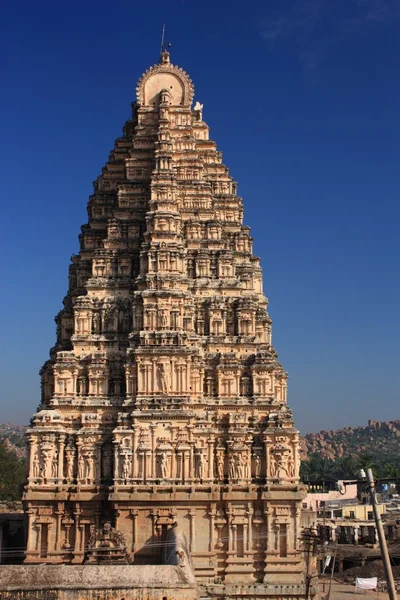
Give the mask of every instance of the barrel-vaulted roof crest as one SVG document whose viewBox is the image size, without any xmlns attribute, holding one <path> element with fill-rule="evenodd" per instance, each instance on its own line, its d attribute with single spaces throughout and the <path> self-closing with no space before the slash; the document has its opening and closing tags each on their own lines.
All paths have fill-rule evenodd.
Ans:
<svg viewBox="0 0 400 600">
<path fill-rule="evenodd" d="M 169 51 L 162 51 L 159 63 L 149 68 L 138 81 L 136 89 L 137 99 L 140 106 L 150 106 L 155 104 L 155 95 L 163 89 L 171 90 L 171 104 L 190 107 L 192 103 L 194 95 L 194 88 L 192 80 L 186 72 L 181 68 L 170 63 Z"/>
</svg>

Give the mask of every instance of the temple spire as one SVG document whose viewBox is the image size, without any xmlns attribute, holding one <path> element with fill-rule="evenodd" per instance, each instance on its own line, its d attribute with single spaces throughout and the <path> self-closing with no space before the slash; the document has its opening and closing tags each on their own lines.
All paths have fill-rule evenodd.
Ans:
<svg viewBox="0 0 400 600">
<path fill-rule="evenodd" d="M 57 319 L 57 342 L 42 370 L 42 405 L 28 430 L 30 449 L 29 474 L 24 499 L 29 513 L 27 563 L 84 563 L 102 518 L 109 517 L 116 536 L 125 535 L 129 562 L 161 563 L 165 534 L 177 524 L 187 533 L 196 576 L 209 596 L 217 600 L 214 581 L 222 581 L 217 599 L 253 597 L 266 600 L 279 594 L 280 600 L 306 597 L 303 558 L 299 549 L 300 513 L 305 491 L 299 481 L 299 439 L 286 398 L 287 377 L 271 341 L 271 323 L 262 284 L 261 260 L 254 256 L 249 228 L 243 224 L 243 201 L 202 116 L 202 104 L 193 105 L 194 85 L 186 72 L 172 63 L 164 44 L 164 26 L 160 62 L 145 72 L 137 84 L 137 107 L 96 180 L 88 205 L 88 222 L 81 229 L 79 254 L 72 258 L 68 293 Z M 307 589 L 308 599 L 312 600 L 313 590 Z M 243 156 L 247 150 L 237 142 Z"/>
</svg>

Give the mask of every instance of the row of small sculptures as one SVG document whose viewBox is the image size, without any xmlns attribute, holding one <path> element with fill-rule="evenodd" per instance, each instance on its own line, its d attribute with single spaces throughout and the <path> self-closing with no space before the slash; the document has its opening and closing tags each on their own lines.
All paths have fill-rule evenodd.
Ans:
<svg viewBox="0 0 400 600">
<path fill-rule="evenodd" d="M 57 449 L 45 449 L 37 450 L 33 457 L 31 467 L 31 478 L 35 480 L 47 480 L 60 478 L 69 481 L 77 480 L 92 483 L 112 479 L 113 456 L 111 448 L 106 448 L 101 455 L 99 447 L 89 449 L 85 448 L 80 451 L 77 461 L 75 449 L 67 448 L 65 455 L 65 464 L 62 468 L 63 474 L 59 476 L 60 463 Z M 137 461 L 137 476 L 133 476 L 132 452 L 123 451 L 119 453 L 118 462 L 114 475 L 115 479 L 125 481 L 133 478 L 144 479 L 145 475 L 145 463 L 147 459 L 146 477 L 158 479 L 173 479 L 191 478 L 202 480 L 210 477 L 210 470 L 205 454 L 199 450 L 194 456 L 193 473 L 184 472 L 184 456 L 177 453 L 175 474 L 172 469 L 171 450 L 157 450 L 155 464 L 156 474 L 149 474 L 151 462 L 151 449 L 144 452 L 138 450 Z M 223 481 L 227 478 L 231 480 L 248 480 L 252 478 L 258 479 L 266 475 L 262 471 L 263 462 L 261 452 L 256 452 L 250 455 L 247 450 L 231 452 L 217 451 L 215 455 L 214 471 L 211 475 L 212 479 Z M 271 451 L 268 463 L 268 476 L 274 479 L 293 479 L 296 475 L 295 461 L 291 449 L 276 452 Z"/>
</svg>

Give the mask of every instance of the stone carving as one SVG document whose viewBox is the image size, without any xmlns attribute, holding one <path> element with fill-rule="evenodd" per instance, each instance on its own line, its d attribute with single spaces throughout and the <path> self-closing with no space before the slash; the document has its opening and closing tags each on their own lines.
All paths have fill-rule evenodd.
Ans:
<svg viewBox="0 0 400 600">
<path fill-rule="evenodd" d="M 78 459 L 78 477 L 81 481 L 85 476 L 85 462 L 84 458 L 80 453 L 80 455 Z"/>
<path fill-rule="evenodd" d="M 36 452 L 33 457 L 33 462 L 32 475 L 34 478 L 38 478 L 40 475 L 40 461 L 38 456 Z"/>
<path fill-rule="evenodd" d="M 278 445 L 272 449 L 270 454 L 271 458 L 270 463 L 270 476 L 274 479 L 280 480 L 294 477 L 294 463 L 291 451 L 291 449 L 286 447 L 282 445 Z"/>
<path fill-rule="evenodd" d="M 162 363 L 158 365 L 159 384 L 160 388 L 160 389 L 163 393 L 167 393 L 169 391 L 170 387 L 170 366 L 164 363 Z"/>
<path fill-rule="evenodd" d="M 165 451 L 160 453 L 159 457 L 160 473 L 162 479 L 166 479 L 168 475 L 168 464 L 169 462 L 167 453 Z"/>
<path fill-rule="evenodd" d="M 217 476 L 218 480 L 223 481 L 225 476 L 224 471 L 224 454 L 221 452 L 217 452 L 216 457 L 216 462 Z"/>
<path fill-rule="evenodd" d="M 51 476 L 52 478 L 56 478 L 58 474 L 58 454 L 57 450 L 55 450 L 53 456 L 51 466 Z"/>
<path fill-rule="evenodd" d="M 41 474 L 40 472 L 40 474 L 43 479 L 48 479 L 51 475 L 52 456 L 52 452 L 46 449 L 42 449 Z"/>
<path fill-rule="evenodd" d="M 88 562 L 125 561 L 125 554 L 161 564 L 164 539 L 172 524 L 183 521 L 196 573 L 208 581 L 222 580 L 220 597 L 227 595 L 222 586 L 240 583 L 240 595 L 251 597 L 255 592 L 246 588 L 256 582 L 259 599 L 275 593 L 269 585 L 278 586 L 283 600 L 302 596 L 304 567 L 299 549 L 298 520 L 303 493 L 298 483 L 298 439 L 291 412 L 286 405 L 286 375 L 274 349 L 259 259 L 253 255 L 251 235 L 243 220 L 243 205 L 234 182 L 203 120 L 202 105 L 197 102 L 192 110 L 193 86 L 185 72 L 170 63 L 168 51 L 163 53 L 162 63 L 150 69 L 139 82 L 137 103 L 97 180 L 88 207 L 89 222 L 81 228 L 81 252 L 72 258 L 69 290 L 57 319 L 57 342 L 41 372 L 43 409 L 34 416 L 30 430 L 31 462 L 25 497 L 28 516 L 27 563 L 81 562 L 89 544 Z M 97 529 L 104 515 L 126 534 L 125 542 L 109 524 Z M 282 501 L 283 484 L 287 514 L 276 516 Z M 286 536 L 279 537 L 281 526 L 286 526 Z"/>
<path fill-rule="evenodd" d="M 101 318 L 100 313 L 96 311 L 96 312 L 93 313 L 92 320 L 92 329 L 93 333 L 97 334 L 100 333 L 101 329 Z"/>
<path fill-rule="evenodd" d="M 103 477 L 107 479 L 111 478 L 112 472 L 112 453 L 111 448 L 105 447 L 102 456 L 102 469 Z"/>
<path fill-rule="evenodd" d="M 122 461 L 121 462 L 121 473 L 120 475 L 122 479 L 126 480 L 130 478 L 131 477 L 132 467 L 132 462 L 131 455 L 127 453 L 123 453 L 121 457 Z"/>
<path fill-rule="evenodd" d="M 75 475 L 74 471 L 75 469 L 75 451 L 73 447 L 69 446 L 66 450 L 66 479 L 69 481 L 73 480 Z"/>
<path fill-rule="evenodd" d="M 96 529 L 93 525 L 91 528 L 91 534 L 88 543 L 88 547 L 85 560 L 87 564 L 129 564 L 126 541 L 124 535 L 119 531 L 111 526 L 110 522 L 106 522 L 101 529 Z"/>
<path fill-rule="evenodd" d="M 230 456 L 229 454 L 229 479 L 235 479 L 236 477 L 236 462 L 235 457 L 232 453 Z"/>
<path fill-rule="evenodd" d="M 206 463 L 204 455 L 202 452 L 199 452 L 197 456 L 197 477 L 201 480 L 204 478 L 205 472 Z"/>
<path fill-rule="evenodd" d="M 260 478 L 261 474 L 261 457 L 260 452 L 255 452 L 253 456 L 254 456 L 254 475 L 256 479 Z"/>
</svg>

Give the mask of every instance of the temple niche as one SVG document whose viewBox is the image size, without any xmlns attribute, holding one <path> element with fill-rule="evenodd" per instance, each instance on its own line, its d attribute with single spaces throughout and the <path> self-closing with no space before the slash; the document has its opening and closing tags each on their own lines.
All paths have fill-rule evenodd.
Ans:
<svg viewBox="0 0 400 600">
<path fill-rule="evenodd" d="M 299 440 L 287 402 L 287 377 L 271 341 L 271 323 L 263 290 L 260 262 L 253 254 L 249 228 L 243 225 L 243 205 L 234 182 L 203 120 L 203 104 L 193 104 L 194 87 L 186 72 L 170 63 L 169 53 L 163 52 L 159 64 L 150 68 L 139 80 L 131 115 L 96 181 L 88 206 L 89 222 L 82 227 L 79 254 L 72 257 L 68 290 L 62 311 L 57 315 L 57 340 L 42 371 L 42 403 L 28 432 L 30 452 L 29 473 L 24 499 L 28 520 L 27 563 L 93 564 L 107 547 L 116 563 L 160 564 L 167 533 L 177 526 L 187 537 L 194 572 L 206 598 L 263 598 L 305 596 L 304 564 L 300 550 L 300 509 L 305 493 L 299 481 Z"/>
</svg>

